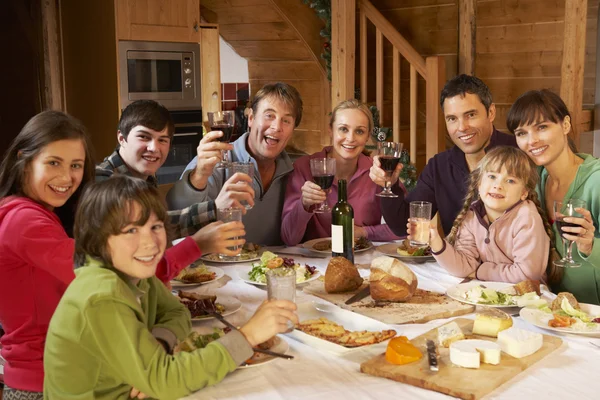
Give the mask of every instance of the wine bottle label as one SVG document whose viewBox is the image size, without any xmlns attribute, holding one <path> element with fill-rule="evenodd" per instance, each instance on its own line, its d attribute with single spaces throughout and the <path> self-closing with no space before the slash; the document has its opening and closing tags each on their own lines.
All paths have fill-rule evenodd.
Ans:
<svg viewBox="0 0 600 400">
<path fill-rule="evenodd" d="M 337 253 L 343 253 L 343 226 L 341 225 L 332 225 L 332 252 Z"/>
</svg>

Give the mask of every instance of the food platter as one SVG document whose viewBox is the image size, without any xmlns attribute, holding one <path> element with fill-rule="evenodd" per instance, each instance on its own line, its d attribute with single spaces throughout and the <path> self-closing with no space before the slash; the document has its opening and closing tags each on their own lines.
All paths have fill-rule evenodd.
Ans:
<svg viewBox="0 0 600 400">
<path fill-rule="evenodd" d="M 241 279 L 245 282 L 249 284 L 262 286 L 266 286 L 267 284 L 266 283 L 254 281 L 250 279 L 250 270 L 246 271 L 240 271 L 238 274 L 240 278 Z M 302 285 L 309 282 L 313 281 L 319 278 L 320 274 L 321 275 L 319 271 L 318 270 L 314 272 L 310 278 L 306 280 L 301 282 L 297 282 L 296 285 Z"/>
<path fill-rule="evenodd" d="M 488 307 L 502 308 L 513 307 L 518 307 L 517 303 L 507 304 L 489 304 L 489 303 L 473 301 L 466 297 L 466 293 L 478 286 L 482 286 L 488 289 L 507 294 L 513 296 L 517 296 L 514 288 L 514 284 L 505 282 L 480 281 L 474 280 L 466 283 L 461 283 L 449 288 L 446 293 L 451 298 L 464 303 L 469 304 Z M 549 299 L 546 295 L 546 288 L 542 285 L 542 298 L 548 301 Z"/>
<path fill-rule="evenodd" d="M 520 312 L 520 317 L 525 321 L 535 326 L 543 329 L 560 333 L 567 333 L 577 335 L 596 337 L 600 337 L 600 324 L 585 326 L 582 324 L 575 325 L 568 327 L 552 327 L 547 324 L 553 318 L 553 314 L 536 308 L 523 308 Z M 591 316 L 596 317 L 600 316 L 600 306 L 583 303 L 579 303 L 580 309 Z"/>
<path fill-rule="evenodd" d="M 326 245 L 327 242 L 331 243 L 331 238 L 320 238 L 316 239 L 312 239 L 302 244 L 302 248 L 303 247 L 317 253 L 327 254 L 331 255 L 331 245 L 329 245 L 329 248 L 325 250 L 319 250 L 319 245 L 327 246 Z M 355 248 L 355 253 L 363 252 L 369 250 L 374 247 L 371 242 L 367 241 L 365 246 L 358 249 Z M 314 247 L 317 246 L 317 248 Z"/>
<path fill-rule="evenodd" d="M 258 252 L 256 256 L 253 256 L 245 258 L 242 250 L 242 255 L 236 259 L 230 260 L 224 260 L 220 259 L 218 254 L 211 253 L 203 255 L 200 259 L 206 262 L 215 263 L 227 264 L 238 263 L 247 263 L 259 260 L 262 252 Z"/>
<path fill-rule="evenodd" d="M 397 252 L 397 249 L 402 245 L 398 243 L 388 243 L 376 247 L 376 250 L 383 254 L 408 262 L 421 263 L 429 261 L 433 261 L 436 259 L 431 255 L 418 256 L 406 255 L 402 255 Z"/>
<path fill-rule="evenodd" d="M 173 288 L 177 288 L 192 287 L 206 284 L 214 282 L 219 279 L 225 275 L 225 273 L 223 269 L 217 267 L 205 266 L 206 269 L 210 272 L 215 272 L 215 278 L 211 280 L 203 282 L 184 282 L 174 279 L 169 282 Z"/>
</svg>

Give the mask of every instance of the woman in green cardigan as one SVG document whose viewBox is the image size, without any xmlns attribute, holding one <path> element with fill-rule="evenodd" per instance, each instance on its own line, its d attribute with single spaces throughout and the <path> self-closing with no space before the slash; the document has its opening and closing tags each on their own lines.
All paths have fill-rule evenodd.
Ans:
<svg viewBox="0 0 600 400">
<path fill-rule="evenodd" d="M 156 267 L 166 248 L 167 240 L 165 225 L 168 217 L 157 191 L 140 179 L 119 175 L 108 180 L 91 185 L 80 202 L 75 221 L 75 278 L 63 296 L 50 323 L 44 354 L 44 399 L 126 399 L 132 396 L 171 399 L 183 397 L 205 386 L 215 384 L 253 355 L 253 347 L 286 330 L 288 321 L 298 323 L 294 303 L 287 301 L 264 302 L 247 324 L 203 348 L 187 353 L 171 354 L 176 343 L 187 337 L 191 330 L 190 313 L 155 276 Z"/>
<path fill-rule="evenodd" d="M 581 211 L 583 218 L 570 218 L 569 222 L 575 223 L 576 227 L 563 227 L 562 232 L 554 225 L 556 247 L 562 256 L 564 252 L 564 246 L 560 245 L 562 233 L 565 238 L 574 241 L 573 258 L 582 265 L 578 268 L 563 268 L 549 265 L 549 280 L 555 291 L 565 291 L 573 293 L 578 301 L 585 303 L 600 304 L 600 237 L 598 231 L 600 220 L 600 161 L 589 154 L 576 153 L 569 136 L 572 131 L 571 116 L 565 104 L 559 96 L 547 89 L 528 91 L 519 97 L 512 106 L 507 116 L 507 127 L 516 137 L 518 146 L 539 166 L 540 180 L 538 184 L 538 192 L 542 207 L 546 211 L 550 221 L 554 220 L 553 207 L 554 201 L 564 201 L 571 198 L 585 200 L 587 205 L 585 209 L 575 209 Z"/>
</svg>

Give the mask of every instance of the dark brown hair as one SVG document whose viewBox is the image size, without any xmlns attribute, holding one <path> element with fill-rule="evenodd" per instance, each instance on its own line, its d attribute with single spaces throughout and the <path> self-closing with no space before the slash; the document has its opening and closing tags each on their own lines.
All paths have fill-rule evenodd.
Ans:
<svg viewBox="0 0 600 400">
<path fill-rule="evenodd" d="M 113 176 L 106 180 L 89 185 L 81 199 L 76 215 L 74 232 L 75 242 L 75 251 L 74 260 L 76 268 L 85 264 L 87 255 L 101 260 L 106 264 L 111 265 L 112 263 L 108 247 L 109 236 L 122 234 L 122 230 L 129 224 L 140 226 L 144 225 L 153 213 L 168 229 L 168 215 L 157 189 L 151 186 L 145 181 L 141 179 L 118 174 Z M 134 203 L 140 204 L 141 213 L 135 222 L 132 213 Z"/>
<path fill-rule="evenodd" d="M 568 116 L 571 124 L 571 130 L 568 135 L 568 143 L 571 150 L 577 154 L 577 149 L 572 138 L 574 127 L 574 122 L 566 105 L 562 99 L 555 93 L 547 89 L 540 90 L 531 90 L 521 95 L 512 105 L 507 115 L 507 127 L 511 133 L 515 133 L 516 129 L 521 126 L 541 123 L 544 121 L 549 121 L 560 125 Z"/>
<path fill-rule="evenodd" d="M 302 119 L 303 107 L 303 103 L 300 95 L 296 88 L 286 83 L 280 82 L 269 84 L 262 87 L 255 95 L 251 103 L 252 112 L 255 117 L 257 115 L 259 103 L 266 98 L 271 98 L 282 101 L 286 105 L 291 108 L 295 122 L 295 127 L 298 127 Z"/>
<path fill-rule="evenodd" d="M 152 100 L 138 100 L 127 106 L 123 111 L 119 123 L 118 128 L 126 141 L 131 130 L 137 126 L 143 126 L 159 132 L 167 127 L 169 138 L 172 139 L 175 131 L 174 123 L 168 110 L 163 106 L 157 102 Z"/>
<path fill-rule="evenodd" d="M 447 98 L 458 96 L 464 97 L 468 93 L 476 95 L 484 106 L 488 114 L 492 102 L 492 95 L 487 85 L 480 79 L 471 75 L 461 74 L 449 80 L 445 85 L 442 90 L 440 98 L 440 105 L 443 110 L 444 102 Z"/>
<path fill-rule="evenodd" d="M 48 145 L 54 142 L 64 140 L 81 140 L 85 151 L 84 172 L 80 186 L 64 205 L 55 209 L 54 212 L 58 215 L 65 230 L 69 236 L 72 236 L 74 214 L 81 194 L 86 184 L 95 181 L 95 169 L 90 140 L 82 123 L 73 117 L 58 111 L 43 111 L 30 119 L 11 143 L 0 165 L 0 199 L 12 195 L 25 196 L 24 189 L 26 182 L 26 170 L 36 156 Z"/>
<path fill-rule="evenodd" d="M 469 184 L 463 207 L 457 216 L 447 239 L 450 244 L 454 245 L 461 225 L 467 215 L 471 205 L 479 196 L 478 189 L 483 175 L 487 172 L 500 172 L 501 168 L 505 167 L 509 175 L 513 176 L 522 181 L 528 194 L 526 200 L 530 200 L 536 207 L 542 219 L 545 230 L 550 240 L 550 251 L 548 264 L 546 270 L 549 282 L 553 283 L 560 279 L 560 272 L 552 262 L 556 256 L 556 250 L 554 244 L 554 234 L 538 198 L 536 188 L 539 178 L 536 166 L 526 153 L 517 148 L 505 146 L 498 146 L 489 151 L 479 163 L 476 169 L 472 170 L 469 180 Z"/>
</svg>

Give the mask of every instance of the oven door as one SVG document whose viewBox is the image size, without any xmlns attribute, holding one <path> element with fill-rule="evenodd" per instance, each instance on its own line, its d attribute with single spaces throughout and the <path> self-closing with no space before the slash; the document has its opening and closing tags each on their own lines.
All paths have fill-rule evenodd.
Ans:
<svg viewBox="0 0 600 400">
<path fill-rule="evenodd" d="M 186 167 L 189 163 L 197 154 L 197 148 L 202 137 L 202 126 L 197 126 L 193 125 L 191 126 L 177 127 L 172 141 L 167 159 L 163 165 L 156 173 L 159 184 L 166 184 L 173 183 L 179 180 Z"/>
</svg>

